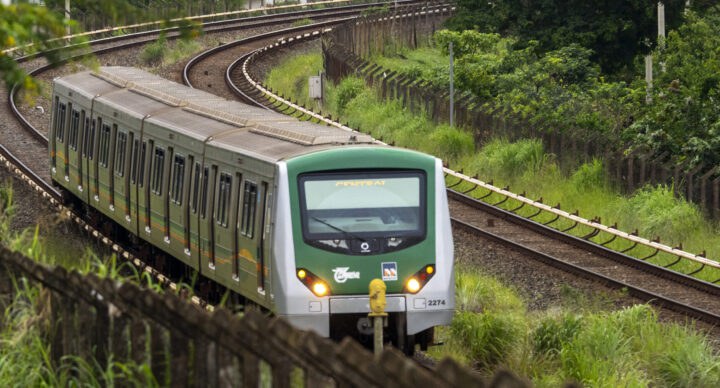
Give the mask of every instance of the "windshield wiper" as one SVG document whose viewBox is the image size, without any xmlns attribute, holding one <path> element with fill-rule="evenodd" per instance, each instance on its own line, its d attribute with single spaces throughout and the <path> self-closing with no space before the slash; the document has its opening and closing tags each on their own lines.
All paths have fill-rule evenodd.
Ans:
<svg viewBox="0 0 720 388">
<path fill-rule="evenodd" d="M 345 238 L 355 239 L 359 240 L 363 242 L 367 241 L 363 238 L 358 236 L 352 233 L 325 221 L 319 218 L 312 216 L 310 218 L 325 225 L 333 229 L 342 233 L 347 237 Z"/>
</svg>

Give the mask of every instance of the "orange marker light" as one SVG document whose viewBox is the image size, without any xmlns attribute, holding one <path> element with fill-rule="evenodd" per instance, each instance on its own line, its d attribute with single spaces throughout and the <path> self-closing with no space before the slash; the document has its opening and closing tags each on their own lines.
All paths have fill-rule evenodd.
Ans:
<svg viewBox="0 0 720 388">
<path fill-rule="evenodd" d="M 297 273 L 298 278 L 302 279 L 306 279 L 305 278 L 307 275 L 306 271 L 302 269 L 299 269 Z"/>
<path fill-rule="evenodd" d="M 427 266 L 426 269 L 426 273 L 428 274 L 432 274 L 434 271 L 434 267 L 432 266 Z"/>
</svg>

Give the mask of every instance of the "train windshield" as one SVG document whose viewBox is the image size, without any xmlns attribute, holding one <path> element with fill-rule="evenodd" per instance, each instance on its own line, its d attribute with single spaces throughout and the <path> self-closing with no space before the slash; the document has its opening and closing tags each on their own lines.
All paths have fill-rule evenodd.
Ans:
<svg viewBox="0 0 720 388">
<path fill-rule="evenodd" d="M 300 188 L 303 234 L 306 241 L 318 247 L 358 254 L 379 253 L 406 247 L 421 240 L 425 234 L 425 211 L 426 193 L 425 174 L 421 171 L 384 171 L 382 172 L 365 172 L 309 174 L 300 176 Z"/>
</svg>

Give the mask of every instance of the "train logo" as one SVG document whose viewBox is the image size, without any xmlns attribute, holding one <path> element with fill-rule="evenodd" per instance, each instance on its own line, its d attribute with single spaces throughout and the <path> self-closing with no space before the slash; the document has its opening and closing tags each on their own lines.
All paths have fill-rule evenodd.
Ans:
<svg viewBox="0 0 720 388">
<path fill-rule="evenodd" d="M 395 281 L 398 279 L 397 274 L 397 262 L 384 262 L 381 264 L 382 268 L 382 281 Z"/>
<path fill-rule="evenodd" d="M 349 267 L 339 267 L 332 270 L 334 274 L 334 280 L 338 283 L 345 283 L 349 279 L 360 279 L 360 272 L 354 271 L 349 271 Z"/>
</svg>

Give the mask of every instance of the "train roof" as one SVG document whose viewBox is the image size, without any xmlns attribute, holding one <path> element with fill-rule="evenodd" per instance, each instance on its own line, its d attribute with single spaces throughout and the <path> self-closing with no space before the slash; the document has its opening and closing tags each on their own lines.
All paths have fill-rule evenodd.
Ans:
<svg viewBox="0 0 720 388">
<path fill-rule="evenodd" d="M 97 72 L 87 71 L 58 78 L 55 82 L 89 98 L 96 97 L 100 101 L 137 118 L 147 117 L 147 121 L 210 144 L 271 162 L 287 159 L 311 152 L 344 146 L 376 144 L 372 137 L 356 132 L 345 131 L 339 128 L 302 121 L 271 111 L 228 100 L 200 90 L 188 87 L 136 68 L 112 66 L 100 68 Z"/>
</svg>

